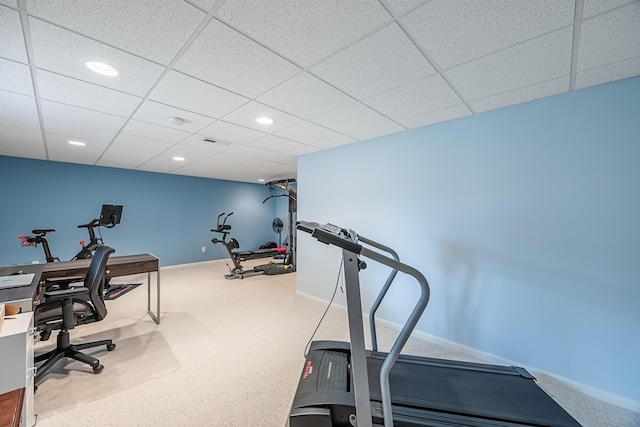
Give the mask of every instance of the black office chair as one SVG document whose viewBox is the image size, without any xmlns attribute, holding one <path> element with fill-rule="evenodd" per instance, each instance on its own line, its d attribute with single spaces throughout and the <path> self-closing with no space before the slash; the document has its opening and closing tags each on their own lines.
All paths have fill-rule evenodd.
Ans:
<svg viewBox="0 0 640 427">
<path fill-rule="evenodd" d="M 57 336 L 57 347 L 53 350 L 35 357 L 35 363 L 45 362 L 38 367 L 35 381 L 36 385 L 48 371 L 63 357 L 71 358 L 85 363 L 91 366 L 94 373 L 99 374 L 104 368 L 97 359 L 81 352 L 80 350 L 105 345 L 108 351 L 114 350 L 116 346 L 111 340 L 105 340 L 80 344 L 70 344 L 69 330 L 79 325 L 100 321 L 106 316 L 107 312 L 103 297 L 103 288 L 105 280 L 107 262 L 109 257 L 115 250 L 107 246 L 101 246 L 96 251 L 84 280 L 84 286 L 45 291 L 44 296 L 44 302 L 35 309 L 35 325 L 40 331 L 41 340 L 47 340 L 52 330 L 60 330 Z"/>
</svg>

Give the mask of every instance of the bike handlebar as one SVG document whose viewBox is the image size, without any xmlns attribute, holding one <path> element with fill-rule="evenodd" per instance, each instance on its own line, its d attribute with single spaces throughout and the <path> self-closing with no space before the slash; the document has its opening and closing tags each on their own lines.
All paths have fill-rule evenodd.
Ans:
<svg viewBox="0 0 640 427">
<path fill-rule="evenodd" d="M 98 227 L 101 225 L 99 219 L 93 219 L 90 223 L 78 225 L 77 228 L 93 228 Z"/>
</svg>

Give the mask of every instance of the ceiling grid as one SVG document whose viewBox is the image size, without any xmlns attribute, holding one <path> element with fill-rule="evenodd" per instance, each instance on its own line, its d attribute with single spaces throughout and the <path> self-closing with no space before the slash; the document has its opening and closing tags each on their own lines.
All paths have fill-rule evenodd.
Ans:
<svg viewBox="0 0 640 427">
<path fill-rule="evenodd" d="M 107 2 L 96 0 L 0 0 L 0 155 L 252 182 L 295 176 L 299 156 L 599 84 L 640 75 L 640 0 L 530 0 L 524 3 L 505 0 L 334 0 L 330 2 L 299 2 L 291 0 L 114 0 Z M 85 64 L 92 61 L 108 64 L 120 74 L 110 77 L 92 73 Z M 255 122 L 261 115 L 274 120 L 270 125 Z M 85 146 L 69 145 L 69 140 L 83 142 Z"/>
</svg>

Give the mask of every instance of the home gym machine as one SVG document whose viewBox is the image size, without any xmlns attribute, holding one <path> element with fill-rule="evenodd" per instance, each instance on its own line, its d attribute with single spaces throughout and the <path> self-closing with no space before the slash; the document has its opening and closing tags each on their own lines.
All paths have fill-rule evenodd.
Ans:
<svg viewBox="0 0 640 427">
<path fill-rule="evenodd" d="M 296 271 L 296 240 L 295 225 L 297 210 L 297 191 L 292 185 L 296 179 L 282 179 L 265 183 L 271 194 L 263 200 L 263 204 L 272 198 L 288 197 L 288 237 L 283 246 L 277 245 L 273 242 L 269 242 L 258 249 L 253 251 L 233 251 L 241 246 L 235 238 L 227 239 L 232 226 L 226 223 L 232 212 L 225 216 L 221 224 L 220 219 L 225 213 L 220 214 L 217 219 L 216 228 L 211 231 L 222 235 L 222 239 L 213 238 L 211 243 L 224 245 L 233 263 L 233 268 L 229 267 L 230 273 L 224 276 L 229 279 L 243 278 L 261 274 L 268 275 L 286 274 Z M 272 262 L 254 267 L 250 270 L 245 270 L 241 264 L 245 261 L 260 258 L 272 258 Z M 275 233 L 280 233 L 284 227 L 275 220 L 272 224 Z"/>
<path fill-rule="evenodd" d="M 285 248 L 278 248 L 274 242 L 269 242 L 256 250 L 250 251 L 233 251 L 241 246 L 235 238 L 227 239 L 232 227 L 225 222 L 234 213 L 232 212 L 226 215 L 221 224 L 220 219 L 225 213 L 218 215 L 216 228 L 210 231 L 223 235 L 221 240 L 215 237 L 211 240 L 214 245 L 221 244 L 227 249 L 229 256 L 232 261 L 234 268 L 230 268 L 230 273 L 224 276 L 228 279 L 242 279 L 261 274 L 272 275 L 288 273 L 291 267 L 288 263 L 290 259 L 290 255 Z M 250 270 L 245 270 L 241 263 L 249 260 L 265 258 L 273 258 L 280 254 L 285 254 L 284 258 L 281 263 L 272 262 L 262 265 L 255 266 Z"/>
<path fill-rule="evenodd" d="M 429 283 L 418 270 L 400 262 L 396 253 L 392 249 L 349 230 L 329 224 L 321 225 L 309 222 L 298 222 L 298 229 L 310 234 L 320 242 L 336 246 L 342 249 L 350 342 L 314 341 L 306 358 L 288 421 L 288 427 L 385 426 L 479 427 L 500 426 L 504 427 L 531 426 L 578 427 L 579 423 L 573 418 L 537 385 L 534 377 L 523 368 L 474 363 L 404 355 L 400 353 L 428 304 L 430 293 Z M 374 315 L 398 272 L 406 273 L 416 279 L 421 286 L 421 295 L 388 354 L 377 350 Z M 364 332 L 360 292 L 359 271 L 367 267 L 362 258 L 368 258 L 392 269 L 371 311 L 370 318 L 373 350 L 365 350 Z"/>
<path fill-rule="evenodd" d="M 288 219 L 287 217 L 288 236 L 284 246 L 288 248 L 288 252 L 290 255 L 289 263 L 290 267 L 290 271 L 295 271 L 296 263 L 296 237 L 295 226 L 297 219 L 297 190 L 292 184 L 296 183 L 296 179 L 291 178 L 267 182 L 265 185 L 267 186 L 271 194 L 263 202 L 263 204 L 269 200 L 275 198 L 284 197 L 288 197 Z M 276 231 L 275 226 L 273 231 Z"/>
</svg>

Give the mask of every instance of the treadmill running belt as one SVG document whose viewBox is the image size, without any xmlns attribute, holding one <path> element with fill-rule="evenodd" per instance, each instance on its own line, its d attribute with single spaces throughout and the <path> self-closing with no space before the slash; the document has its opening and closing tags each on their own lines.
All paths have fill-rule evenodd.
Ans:
<svg viewBox="0 0 640 427">
<path fill-rule="evenodd" d="M 455 362 L 456 368 L 446 366 L 446 361 L 439 360 L 437 364 L 421 363 L 417 364 L 399 360 L 391 370 L 390 385 L 393 405 L 409 406 L 496 420 L 516 422 L 537 426 L 572 427 L 581 426 L 571 416 L 538 386 L 534 380 L 518 375 L 486 372 L 476 369 L 460 369 L 460 362 Z M 368 358 L 368 366 L 371 400 L 381 401 L 379 375 L 383 359 L 375 358 Z"/>
</svg>

